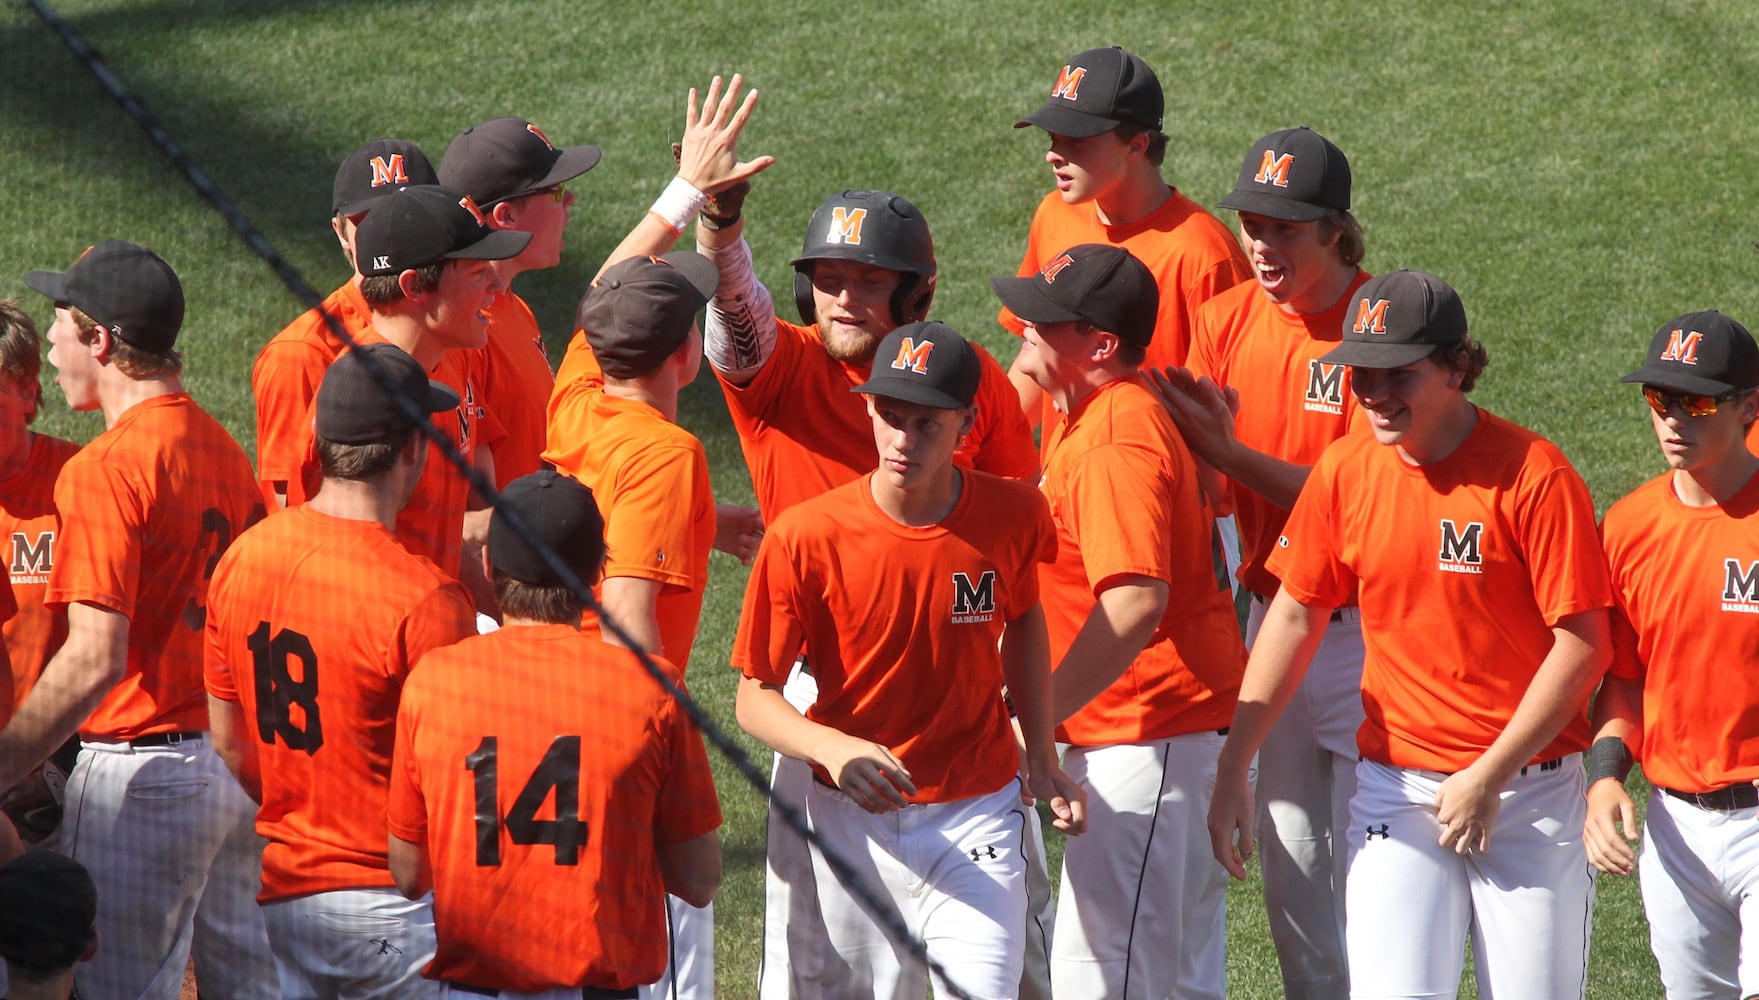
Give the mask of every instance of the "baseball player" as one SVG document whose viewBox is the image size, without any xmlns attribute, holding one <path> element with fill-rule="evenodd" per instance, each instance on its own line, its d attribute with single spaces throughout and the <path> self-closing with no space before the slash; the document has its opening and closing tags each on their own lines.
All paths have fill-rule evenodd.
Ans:
<svg viewBox="0 0 1759 1000">
<path fill-rule="evenodd" d="M 1256 279 L 1221 292 L 1195 309 L 1189 367 L 1168 369 L 1155 382 L 1184 439 L 1201 460 L 1231 482 L 1242 550 L 1239 583 L 1248 594 L 1247 643 L 1252 643 L 1280 583 L 1264 568 L 1296 497 L 1319 453 L 1358 422 L 1360 410 L 1349 402 L 1349 367 L 1320 359 L 1338 343 L 1352 295 L 1370 276 L 1358 266 L 1364 252 L 1361 227 L 1350 213 L 1351 177 L 1347 158 L 1333 143 L 1307 127 L 1279 130 L 1255 142 L 1243 160 L 1237 187 L 1220 205 L 1238 211 L 1241 240 Z M 1334 612 L 1298 691 L 1259 750 L 1256 790 L 1265 903 L 1287 997 L 1303 1000 L 1347 996 L 1348 979 L 1344 948 L 1344 863 L 1357 758 L 1356 733 L 1363 719 L 1360 680 L 1364 649 L 1354 599 Z"/>
<path fill-rule="evenodd" d="M 1642 384 L 1667 470 L 1609 508 L 1601 528 L 1614 586 L 1613 664 L 1595 701 L 1585 840 L 1589 859 L 1600 871 L 1624 876 L 1638 868 L 1652 946 L 1668 998 L 1759 996 L 1753 896 L 1759 768 L 1750 721 L 1759 690 L 1746 667 L 1759 658 L 1759 631 L 1748 616 L 1759 611 L 1759 462 L 1744 439 L 1759 412 L 1759 348 L 1745 327 L 1714 310 L 1679 316 L 1656 331 L 1643 366 L 1621 380 Z M 1648 800 L 1640 862 L 1627 841 L 1636 837 L 1634 806 L 1622 783 L 1635 756 L 1654 787 Z"/>
<path fill-rule="evenodd" d="M 1162 131 L 1164 100 L 1159 80 L 1143 60 L 1119 47 L 1091 49 L 1073 56 L 1062 67 L 1043 106 L 1015 123 L 1015 128 L 1037 126 L 1047 133 L 1050 145 L 1045 158 L 1055 177 L 1056 189 L 1045 196 L 1034 211 L 1018 276 L 1031 277 L 1061 251 L 1083 243 L 1120 245 L 1148 267 L 1160 288 L 1160 301 L 1154 337 L 1145 366 L 1184 365 L 1191 337 L 1192 314 L 1205 300 L 1250 277 L 1239 246 L 1226 226 L 1163 179 L 1160 172 L 1168 138 Z M 1047 442 L 1059 417 L 1037 384 L 1017 364 L 1010 372 L 1021 405 Z M 998 321 L 1017 336 L 1023 333 L 1024 323 L 1004 307 Z"/>
<path fill-rule="evenodd" d="M 1027 781 L 1033 793 L 1050 801 L 1060 827 L 1079 834 L 1085 825 L 1083 794 L 1055 764 L 1042 612 L 1037 597 L 1036 564 L 1052 554 L 1055 536 L 1043 500 L 1030 485 L 957 468 L 952 456 L 974 423 L 973 403 L 981 377 L 980 357 L 956 332 L 938 323 L 910 323 L 891 332 L 878 345 L 872 377 L 854 389 L 865 397 L 881 465 L 867 476 L 788 509 L 773 522 L 751 572 L 732 661 L 744 675 L 736 702 L 739 721 L 755 738 L 814 769 L 805 804 L 813 831 L 912 932 L 951 981 L 975 997 L 1015 997 L 1022 977 L 1026 816 L 1015 772 L 1022 766 L 1000 689 L 1005 678 L 1024 738 Z M 818 902 L 831 943 L 864 991 L 886 998 L 921 997 L 928 984 L 923 968 L 886 937 L 814 846 Z M 781 690 L 802 654 L 812 663 L 819 697 L 803 716 Z"/>
<path fill-rule="evenodd" d="M 1325 449 L 1309 476 L 1266 568 L 1282 582 L 1256 638 L 1219 769 L 1209 825 L 1215 857 L 1238 878 L 1255 818 L 1247 764 L 1296 690 L 1333 610 L 1358 595 L 1366 656 L 1346 903 L 1350 984 L 1355 997 L 1453 996 L 1470 929 L 1480 989 L 1501 996 L 1581 997 L 1593 885 L 1575 832 L 1585 814 L 1580 754 L 1589 740 L 1584 704 L 1609 659 L 1606 613 L 1611 597 L 1587 488 L 1557 448 L 1538 436 L 1475 406 L 1467 398 L 1487 360 L 1455 291 L 1432 274 L 1399 271 L 1371 279 L 1354 293 L 1340 344 L 1321 360 L 1353 367 L 1351 387 L 1370 433 L 1351 433 Z"/>
<path fill-rule="evenodd" d="M 275 514 L 240 536 L 217 565 L 209 594 L 205 676 L 215 748 L 259 807 L 256 828 L 266 840 L 259 893 L 284 1000 L 340 996 L 397 998 L 437 995 L 420 973 L 435 951 L 431 901 L 409 901 L 395 890 L 386 855 L 385 820 L 397 702 L 411 665 L 425 652 L 475 633 L 475 615 L 467 593 L 430 561 L 407 552 L 391 532 L 397 515 L 423 472 L 428 447 L 405 404 L 422 414 L 455 412 L 459 398 L 396 346 L 379 342 L 345 353 L 327 370 L 316 397 L 316 449 L 324 474 L 318 493 L 305 504 Z M 390 390 L 372 377 L 375 366 Z"/>
<path fill-rule="evenodd" d="M 60 469 L 80 447 L 71 442 L 29 430 L 41 404 L 40 343 L 35 324 L 13 299 L 0 300 L 0 533 L 18 613 L 4 626 L 5 645 L 12 665 L 12 687 L 0 683 L 0 724 L 11 714 L 12 707 L 27 694 L 50 654 L 60 645 L 66 633 L 65 615 L 43 605 L 43 594 L 53 562 L 56 526 L 52 489 Z"/>
<path fill-rule="evenodd" d="M 1095 832 L 1066 844 L 1051 958 L 1053 991 L 1063 997 L 1225 996 L 1225 873 L 1211 863 L 1203 827 L 1217 760 L 1244 664 L 1244 651 L 1224 567 L 1215 564 L 1215 519 L 1205 503 L 1193 459 L 1165 411 L 1136 375 L 1154 334 L 1158 295 L 1153 275 L 1125 249 L 1086 243 L 1056 255 L 1033 278 L 992 278 L 997 297 L 1025 323 L 1025 345 L 1016 368 L 1032 377 L 1062 416 L 1047 443 L 1042 487 L 1057 529 L 1056 557 L 1039 571 L 1053 663 L 1052 685 L 1059 742 L 1070 744 L 1063 765 L 1088 796 Z"/>
<path fill-rule="evenodd" d="M 5 961 L 6 995 L 13 1000 L 66 1000 L 73 995 L 75 965 L 94 956 L 98 943 L 94 919 L 98 898 L 92 878 L 78 862 L 41 849 L 19 852 L 16 857 L 6 856 L 0 866 L 0 955 Z"/>
<path fill-rule="evenodd" d="M 527 540 L 506 522 L 507 507 L 582 582 L 593 580 L 605 554 L 602 522 L 589 490 L 567 477 L 546 470 L 511 483 L 490 526 L 486 554 L 505 623 L 500 630 L 427 654 L 411 675 L 399 711 L 390 803 L 391 867 L 400 888 L 413 898 L 433 887 L 439 949 L 426 974 L 445 983 L 443 997 L 634 998 L 636 985 L 657 980 L 666 964 L 663 899 L 667 891 L 698 906 L 710 903 L 720 881 L 719 807 L 700 733 L 633 654 L 579 631 L 584 604 Z M 682 672 L 661 658 L 653 664 L 681 684 Z"/>
<path fill-rule="evenodd" d="M 64 273 L 29 271 L 24 282 L 56 303 L 49 360 L 72 409 L 102 411 L 107 429 L 63 466 L 54 492 L 61 525 L 45 603 L 66 608 L 69 635 L 0 737 L 0 787 L 9 787 L 77 730 L 83 743 L 69 783 L 60 849 L 86 867 L 99 888 L 97 924 L 105 946 L 79 973 L 80 992 L 93 997 L 176 998 L 192 947 L 204 988 L 216 996 L 253 998 L 278 996 L 260 911 L 252 898 L 262 845 L 252 829 L 253 805 L 212 750 L 201 678 L 201 643 L 208 579 L 224 548 L 263 511 L 248 459 L 226 431 L 183 391 L 175 344 L 185 311 L 182 288 L 171 268 L 151 250 L 111 239 L 88 250 Z"/>
<path fill-rule="evenodd" d="M 532 239 L 520 254 L 491 264 L 503 290 L 489 305 L 490 322 L 483 399 L 505 429 L 506 437 L 495 450 L 497 487 L 539 468 L 546 435 L 546 404 L 555 382 L 535 318 L 527 303 L 511 290 L 514 277 L 527 271 L 553 268 L 560 263 L 564 234 L 576 196 L 565 186 L 598 164 L 601 152 L 593 145 L 556 147 L 539 127 L 523 118 L 503 117 L 472 125 L 452 141 L 439 165 L 439 182 L 474 199 L 493 229 L 531 232 Z"/>
<path fill-rule="evenodd" d="M 370 310 L 361 294 L 362 275 L 356 256 L 355 233 L 366 213 L 379 198 L 410 186 L 438 183 L 435 171 L 422 151 L 411 142 L 382 138 L 370 141 L 349 154 L 339 167 L 334 181 L 331 226 L 353 274 L 323 301 L 322 309 L 309 309 L 272 338 L 258 355 L 252 370 L 252 387 L 256 408 L 258 478 L 268 509 L 305 502 L 318 486 L 318 471 L 310 453 L 310 407 L 326 367 L 347 347 L 326 322 L 325 313 L 351 335 L 370 326 Z"/>
</svg>

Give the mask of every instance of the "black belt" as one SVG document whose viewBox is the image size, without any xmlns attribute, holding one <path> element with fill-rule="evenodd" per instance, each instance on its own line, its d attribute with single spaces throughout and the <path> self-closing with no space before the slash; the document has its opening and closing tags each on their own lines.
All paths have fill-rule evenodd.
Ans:
<svg viewBox="0 0 1759 1000">
<path fill-rule="evenodd" d="M 585 1000 L 635 1000 L 638 996 L 637 988 L 613 989 L 589 986 L 581 987 L 580 996 Z M 498 997 L 501 991 L 496 989 L 482 988 L 447 980 L 447 985 L 456 991 L 487 997 Z"/>
<path fill-rule="evenodd" d="M 152 734 L 126 741 L 135 748 L 177 746 L 184 742 L 199 739 L 207 735 L 204 731 L 183 731 Z"/>
<path fill-rule="evenodd" d="M 1759 789 L 1752 784 L 1743 782 L 1712 791 L 1701 793 L 1686 792 L 1658 786 L 1659 790 L 1668 795 L 1710 811 L 1729 812 L 1759 806 Z"/>
</svg>

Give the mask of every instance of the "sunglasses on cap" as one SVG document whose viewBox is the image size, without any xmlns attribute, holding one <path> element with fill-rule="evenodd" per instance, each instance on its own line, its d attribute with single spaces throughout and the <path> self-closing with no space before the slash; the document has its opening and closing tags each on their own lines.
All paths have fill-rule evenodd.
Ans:
<svg viewBox="0 0 1759 1000">
<path fill-rule="evenodd" d="M 1677 407 L 1689 417 L 1701 417 L 1716 413 L 1722 403 L 1737 400 L 1753 390 L 1739 390 L 1715 396 L 1708 395 L 1673 393 L 1651 385 L 1644 385 L 1643 390 L 1645 398 L 1656 413 L 1666 417 L 1671 407 Z"/>
</svg>

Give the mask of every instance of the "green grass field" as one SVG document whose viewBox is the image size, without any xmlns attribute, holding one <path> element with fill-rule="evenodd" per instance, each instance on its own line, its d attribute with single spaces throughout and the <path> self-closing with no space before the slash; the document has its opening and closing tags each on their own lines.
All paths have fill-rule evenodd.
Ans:
<svg viewBox="0 0 1759 1000">
<path fill-rule="evenodd" d="M 844 187 L 891 187 L 919 203 L 935 229 L 942 273 L 935 314 L 1010 359 L 985 277 L 1014 271 L 1032 207 L 1048 185 L 1042 133 L 1008 127 L 1039 102 L 1065 56 L 1094 45 L 1125 44 L 1156 68 L 1168 94 L 1168 178 L 1206 205 L 1226 194 L 1246 146 L 1272 128 L 1311 123 L 1350 153 L 1371 271 L 1407 266 L 1437 272 L 1457 287 L 1494 361 L 1474 398 L 1556 440 L 1580 467 L 1602 509 L 1660 467 L 1640 398 L 1615 378 L 1638 363 L 1649 333 L 1670 316 L 1711 306 L 1753 322 L 1759 199 L 1742 157 L 1759 143 L 1759 6 L 1732 0 L 1571 0 L 1429 4 L 1374 0 L 1250 4 L 964 3 L 948 0 L 833 5 L 795 0 L 586 5 L 548 0 L 286 0 L 64 0 L 57 9 L 146 101 L 170 133 L 321 293 L 346 272 L 326 225 L 332 172 L 343 154 L 376 134 L 413 139 L 436 159 L 463 126 L 506 113 L 535 119 L 557 143 L 599 143 L 605 162 L 572 186 L 580 197 L 562 267 L 519 279 L 557 357 L 585 282 L 670 176 L 667 144 L 681 126 L 684 89 L 739 70 L 764 93 L 744 149 L 778 156 L 746 207 L 760 278 L 781 290 L 806 217 L 827 192 Z M 29 268 L 62 268 L 94 240 L 119 236 L 155 246 L 183 275 L 190 307 L 183 339 L 190 389 L 251 447 L 250 363 L 259 346 L 302 308 L 21 3 L 0 7 L 0 173 L 12 195 L 0 233 L 0 294 L 20 294 L 45 324 L 50 310 L 18 280 Z M 719 902 L 721 993 L 750 997 L 758 954 L 763 801 L 722 768 L 728 877 Z M 1601 881 L 1590 996 L 1660 996 L 1634 881 Z M 731 730 L 732 673 L 725 665 L 744 577 L 739 565 L 718 555 L 692 673 L 694 691 Z M 1280 990 L 1253 883 L 1230 897 L 1231 995 L 1272 998 Z M 722 499 L 749 499 L 749 485 L 718 392 L 707 379 L 689 391 L 681 420 L 706 442 Z M 40 428 L 84 441 L 100 426 L 52 400 Z"/>
</svg>

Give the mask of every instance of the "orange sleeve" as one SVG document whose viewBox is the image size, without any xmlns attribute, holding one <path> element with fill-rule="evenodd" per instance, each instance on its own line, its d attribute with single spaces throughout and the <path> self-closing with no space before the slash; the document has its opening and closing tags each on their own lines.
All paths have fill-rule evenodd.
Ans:
<svg viewBox="0 0 1759 1000">
<path fill-rule="evenodd" d="M 660 710 L 658 724 L 668 754 L 667 775 L 657 794 L 654 827 L 654 841 L 659 844 L 680 843 L 706 834 L 718 828 L 723 819 L 702 735 L 674 701 Z"/>
<path fill-rule="evenodd" d="M 45 604 L 91 603 L 133 618 L 140 577 L 140 546 L 144 513 L 141 499 L 109 464 L 95 460 L 74 460 L 64 467 L 54 492 L 62 526 L 49 586 L 45 596 Z"/>
<path fill-rule="evenodd" d="M 1034 480 L 1039 472 L 1038 449 L 1033 439 L 1031 427 L 1020 406 L 1018 396 L 1005 372 L 991 355 L 979 345 L 975 345 L 980 357 L 982 373 L 976 398 L 976 415 L 973 429 L 954 456 L 957 464 L 1011 479 Z"/>
<path fill-rule="evenodd" d="M 1557 465 L 1536 480 L 1517 500 L 1523 549 L 1533 582 L 1533 598 L 1547 625 L 1555 628 L 1561 619 L 1573 614 L 1605 608 L 1612 604 L 1611 587 L 1604 551 L 1599 543 L 1592 500 L 1583 481 L 1558 452 Z"/>
<path fill-rule="evenodd" d="M 279 343 L 271 341 L 258 356 L 252 372 L 252 386 L 255 399 L 258 468 L 258 480 L 265 484 L 265 501 L 273 501 L 268 483 L 295 481 L 312 458 L 311 407 L 318 387 L 331 359 L 313 346 L 296 341 Z"/>
<path fill-rule="evenodd" d="M 797 575 L 791 563 L 791 547 L 776 528 L 787 523 L 780 520 L 764 538 L 749 575 L 730 662 L 746 676 L 768 684 L 781 685 L 786 681 L 794 663 L 804 648 L 805 640 L 802 618 L 796 606 Z"/>
<path fill-rule="evenodd" d="M 606 541 L 607 557 L 603 578 L 628 577 L 655 580 L 669 587 L 688 588 L 702 567 L 693 566 L 696 509 L 687 499 L 710 494 L 707 462 L 699 443 L 693 450 L 675 443 L 655 444 L 636 453 L 621 469 L 605 500 L 607 511 Z"/>
<path fill-rule="evenodd" d="M 1337 548 L 1338 530 L 1332 519 L 1339 448 L 1335 444 L 1324 452 L 1310 474 L 1285 525 L 1276 549 L 1267 560 L 1268 570 L 1281 581 L 1284 590 L 1305 605 L 1335 608 L 1348 604 L 1357 591 L 1354 573 L 1343 562 Z"/>
<path fill-rule="evenodd" d="M 1174 490 L 1157 458 L 1129 445 L 1108 443 L 1087 452 L 1072 467 L 1066 479 L 1070 516 L 1088 580 L 1095 596 L 1119 576 L 1139 575 L 1172 583 L 1176 572 L 1168 561 L 1175 547 L 1171 531 L 1176 514 L 1172 502 Z"/>
<path fill-rule="evenodd" d="M 418 603 L 401 623 L 396 638 L 399 656 L 387 658 L 387 663 L 400 665 L 405 673 L 428 652 L 451 645 L 477 633 L 475 607 L 461 585 L 455 582 L 448 582 Z"/>
<path fill-rule="evenodd" d="M 423 706 L 421 696 L 410 687 L 406 687 L 398 709 L 387 808 L 387 824 L 390 833 L 410 843 L 426 845 L 427 837 L 427 812 L 420 779 L 420 772 L 415 743 L 415 733 Z"/>
</svg>

